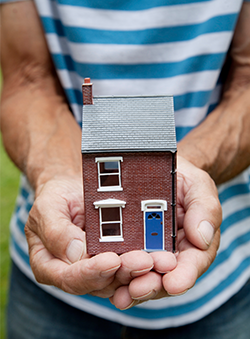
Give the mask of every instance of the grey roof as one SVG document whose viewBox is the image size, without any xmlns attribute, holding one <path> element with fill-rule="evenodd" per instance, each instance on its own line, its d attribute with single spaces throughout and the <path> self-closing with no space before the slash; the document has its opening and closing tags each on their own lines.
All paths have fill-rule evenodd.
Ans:
<svg viewBox="0 0 250 339">
<path fill-rule="evenodd" d="M 82 153 L 108 152 L 119 151 L 121 152 L 136 151 L 168 151 L 175 152 L 177 147 L 176 143 L 175 126 L 173 104 L 173 96 L 158 95 L 158 96 L 104 96 L 94 97 L 94 105 L 83 105 L 83 112 L 82 143 Z"/>
</svg>

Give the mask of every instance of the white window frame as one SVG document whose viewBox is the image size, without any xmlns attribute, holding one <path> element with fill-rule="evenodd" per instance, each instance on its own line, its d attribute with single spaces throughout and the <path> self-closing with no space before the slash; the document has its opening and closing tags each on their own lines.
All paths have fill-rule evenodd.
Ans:
<svg viewBox="0 0 250 339">
<path fill-rule="evenodd" d="M 99 209 L 99 215 L 100 233 L 100 237 L 99 242 L 120 242 L 124 241 L 123 235 L 122 218 L 122 208 L 124 208 L 126 203 L 127 202 L 115 199 L 105 199 L 107 200 L 103 200 L 95 202 L 94 201 L 94 205 L 96 209 Z M 102 208 L 110 208 L 112 207 L 118 207 L 120 211 L 120 220 L 118 221 L 109 221 L 103 222 L 102 219 Z M 102 233 L 102 225 L 105 224 L 109 224 L 111 223 L 119 223 L 120 225 L 120 235 L 118 236 L 103 236 Z"/>
<path fill-rule="evenodd" d="M 99 157 L 94 159 L 97 164 L 98 176 L 98 187 L 97 191 L 99 192 L 116 191 L 123 191 L 123 189 L 121 185 L 121 162 L 123 162 L 123 157 Z M 118 164 L 118 173 L 112 173 L 108 174 L 106 173 L 104 174 L 100 173 L 100 163 L 104 163 L 102 162 L 117 162 Z M 101 182 L 100 177 L 103 175 L 118 175 L 119 185 L 115 186 L 101 186 Z"/>
</svg>

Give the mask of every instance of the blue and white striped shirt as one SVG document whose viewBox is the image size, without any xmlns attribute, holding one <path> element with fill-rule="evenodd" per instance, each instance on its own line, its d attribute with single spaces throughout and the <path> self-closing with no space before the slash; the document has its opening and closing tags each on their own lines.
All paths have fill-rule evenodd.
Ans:
<svg viewBox="0 0 250 339">
<path fill-rule="evenodd" d="M 242 4 L 242 0 L 108 0 L 35 0 L 55 66 L 76 120 L 81 124 L 82 97 L 81 86 L 84 77 L 90 77 L 94 84 L 94 95 L 131 95 L 174 94 L 177 137 L 178 141 L 201 122 L 218 103 L 221 84 L 220 73 L 232 39 L 233 33 Z M 154 329 L 183 325 L 198 320 L 213 311 L 225 302 L 241 288 L 250 276 L 250 168 L 241 174 L 218 188 L 223 211 L 223 222 L 221 226 L 221 243 L 217 257 L 207 272 L 199 279 L 194 287 L 183 296 L 151 301 L 125 311 L 118 311 L 108 300 L 88 295 L 82 296 L 69 295 L 53 287 L 40 286 L 50 293 L 73 306 L 98 316 L 130 326 Z M 34 194 L 26 178 L 22 176 L 21 187 L 11 225 L 12 240 L 11 245 L 12 258 L 24 273 L 34 280 L 29 264 L 28 249 L 24 233 L 24 227 L 34 198 Z"/>
</svg>

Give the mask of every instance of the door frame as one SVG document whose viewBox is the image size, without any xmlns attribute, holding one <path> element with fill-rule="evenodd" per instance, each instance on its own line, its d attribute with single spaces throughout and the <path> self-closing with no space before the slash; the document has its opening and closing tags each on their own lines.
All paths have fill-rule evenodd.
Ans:
<svg viewBox="0 0 250 339">
<path fill-rule="evenodd" d="M 145 201 L 141 201 L 141 210 L 143 213 L 144 233 L 144 250 L 146 251 L 150 251 L 150 249 L 147 249 L 146 246 L 146 212 L 162 212 L 162 240 L 163 238 L 162 244 L 163 248 L 161 249 L 164 250 L 165 248 L 165 236 L 164 217 L 164 211 L 167 211 L 167 201 L 163 200 L 143 200 Z"/>
</svg>

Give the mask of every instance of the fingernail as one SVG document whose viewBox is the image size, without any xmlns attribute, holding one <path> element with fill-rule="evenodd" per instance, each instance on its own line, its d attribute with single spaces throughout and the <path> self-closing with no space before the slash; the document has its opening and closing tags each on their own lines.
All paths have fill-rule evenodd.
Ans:
<svg viewBox="0 0 250 339">
<path fill-rule="evenodd" d="M 172 297 L 176 296 L 180 296 L 186 293 L 189 289 L 188 289 L 184 291 L 179 293 L 173 294 L 172 294 L 168 292 L 167 292 L 169 296 L 174 296 Z"/>
<path fill-rule="evenodd" d="M 198 227 L 198 231 L 199 231 L 202 237 L 202 238 L 208 247 L 210 245 L 213 239 L 214 235 L 214 229 L 212 225 L 207 221 L 204 220 L 203 222 L 202 220 Z"/>
<path fill-rule="evenodd" d="M 147 299 L 145 300 L 152 298 L 154 298 L 156 295 L 157 293 L 154 289 L 145 294 L 141 296 L 135 298 L 134 296 L 133 299 L 135 300 L 142 300 Z"/>
<path fill-rule="evenodd" d="M 113 305 L 114 305 L 113 296 L 109 298 L 110 303 Z"/>
<path fill-rule="evenodd" d="M 80 240 L 74 239 L 70 244 L 67 249 L 66 254 L 67 257 L 70 262 L 70 263 L 74 263 L 80 260 L 83 254 L 86 249 L 85 243 Z"/>
<path fill-rule="evenodd" d="M 119 269 L 121 265 L 119 265 L 117 266 L 112 268 L 105 271 L 103 271 L 100 273 L 101 277 L 107 278 L 107 277 L 111 276 Z"/>
<path fill-rule="evenodd" d="M 137 300 L 133 300 L 134 301 L 130 302 L 132 303 L 127 306 L 128 307 L 122 308 L 119 309 L 123 311 L 128 309 L 138 304 L 138 301 Z"/>
<path fill-rule="evenodd" d="M 138 276 L 140 276 L 152 270 L 154 266 L 153 264 L 150 268 L 148 268 L 141 270 L 139 270 L 135 271 L 137 270 L 131 271 L 131 272 L 130 274 L 132 278 L 134 278 Z"/>
</svg>

